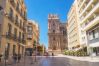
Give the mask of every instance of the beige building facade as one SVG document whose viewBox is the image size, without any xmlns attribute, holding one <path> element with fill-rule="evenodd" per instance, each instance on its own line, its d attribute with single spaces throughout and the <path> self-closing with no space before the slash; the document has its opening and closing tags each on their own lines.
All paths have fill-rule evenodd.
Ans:
<svg viewBox="0 0 99 66">
<path fill-rule="evenodd" d="M 77 46 L 78 50 L 81 49 L 85 48 L 86 49 L 87 47 L 87 50 L 86 50 L 89 55 L 92 55 L 92 53 L 96 53 L 94 54 L 99 55 L 99 17 L 98 19 L 99 15 L 99 1 L 97 0 L 75 0 L 69 12 L 68 17 L 68 47 L 72 47 L 72 46 L 74 42 L 72 44 L 72 40 L 76 40 L 79 42 L 75 42 L 74 46 Z M 77 37 L 76 39 L 73 35 L 72 37 L 72 34 L 76 34 L 76 38 Z M 75 18 L 72 17 L 74 16 Z M 78 41 L 77 39 L 78 37 Z"/>
<path fill-rule="evenodd" d="M 8 60 L 12 55 L 13 57 L 13 54 L 19 54 L 24 55 L 25 48 L 26 42 L 26 36 L 25 38 L 26 32 L 26 25 L 27 21 L 26 12 L 27 14 L 26 8 L 24 2 L 24 0 L 0 0 L 0 6 L 3 8 L 1 12 L 0 10 L 0 54 L 3 55 L 3 58 L 5 54 Z"/>
<path fill-rule="evenodd" d="M 71 7 L 70 11 L 69 11 L 67 20 L 68 24 L 67 33 L 68 31 L 68 49 L 71 50 L 75 50 L 75 51 L 79 49 L 80 47 L 80 39 L 79 35 L 80 37 L 79 30 L 79 25 L 77 17 L 77 12 L 76 8 L 77 10 L 76 4 L 78 3 L 74 2 Z"/>
<path fill-rule="evenodd" d="M 63 50 L 67 49 L 67 34 L 66 23 L 61 23 L 59 18 L 58 15 L 54 14 L 49 14 L 48 17 L 48 38 L 49 42 L 47 43 L 49 43 L 48 50 L 50 53 L 58 54 L 62 52 Z"/>
<path fill-rule="evenodd" d="M 34 41 L 36 45 L 36 47 L 39 43 L 39 26 L 36 21 L 32 20 L 28 20 L 27 29 L 27 40 L 26 51 L 30 51 L 28 52 L 32 53 L 34 46 Z"/>
</svg>

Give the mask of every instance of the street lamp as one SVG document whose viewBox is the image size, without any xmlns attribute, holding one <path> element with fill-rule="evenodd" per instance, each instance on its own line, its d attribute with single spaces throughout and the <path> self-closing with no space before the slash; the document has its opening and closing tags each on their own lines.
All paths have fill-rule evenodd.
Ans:
<svg viewBox="0 0 99 66">
<path fill-rule="evenodd" d="M 24 58 L 24 66 L 25 66 L 26 54 L 26 49 L 25 47 Z"/>
<path fill-rule="evenodd" d="M 5 62 L 5 66 L 7 65 L 6 62 L 6 60 L 7 56 L 6 58 L 7 54 L 7 46 L 6 44 L 5 51 L 5 57 L 4 55 Z"/>
</svg>

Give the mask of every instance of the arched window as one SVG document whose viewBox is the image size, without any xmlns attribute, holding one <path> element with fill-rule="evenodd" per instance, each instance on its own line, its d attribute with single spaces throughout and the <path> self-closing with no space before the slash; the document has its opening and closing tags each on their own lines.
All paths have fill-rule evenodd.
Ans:
<svg viewBox="0 0 99 66">
<path fill-rule="evenodd" d="M 53 33 L 55 33 L 55 30 L 53 30 Z"/>
<path fill-rule="evenodd" d="M 56 40 L 54 36 L 53 39 L 54 42 Z"/>
</svg>

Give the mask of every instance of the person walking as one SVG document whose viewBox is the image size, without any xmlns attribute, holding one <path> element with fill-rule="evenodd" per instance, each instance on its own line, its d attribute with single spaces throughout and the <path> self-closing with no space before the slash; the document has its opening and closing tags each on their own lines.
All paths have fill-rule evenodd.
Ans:
<svg viewBox="0 0 99 66">
<path fill-rule="evenodd" d="M 54 53 L 52 53 L 52 56 L 54 56 Z"/>
<path fill-rule="evenodd" d="M 20 62 L 21 58 L 21 54 L 18 54 L 18 64 Z"/>
<path fill-rule="evenodd" d="M 13 60 L 16 65 L 17 59 L 17 55 L 16 52 L 13 56 Z"/>
</svg>

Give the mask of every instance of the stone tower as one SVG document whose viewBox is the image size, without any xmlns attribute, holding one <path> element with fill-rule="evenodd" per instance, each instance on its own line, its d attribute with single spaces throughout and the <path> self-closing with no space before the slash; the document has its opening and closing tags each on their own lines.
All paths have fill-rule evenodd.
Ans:
<svg viewBox="0 0 99 66">
<path fill-rule="evenodd" d="M 60 19 L 59 18 L 58 15 L 55 14 L 50 14 L 48 15 L 48 40 L 49 40 L 49 47 L 48 47 L 48 50 L 50 53 L 58 54 L 62 52 L 62 50 L 64 50 L 66 47 L 67 43 L 66 43 L 67 42 L 67 38 L 66 38 L 66 24 L 60 23 Z M 65 34 L 63 35 L 63 34 Z M 65 35 L 65 36 L 64 35 Z"/>
</svg>

